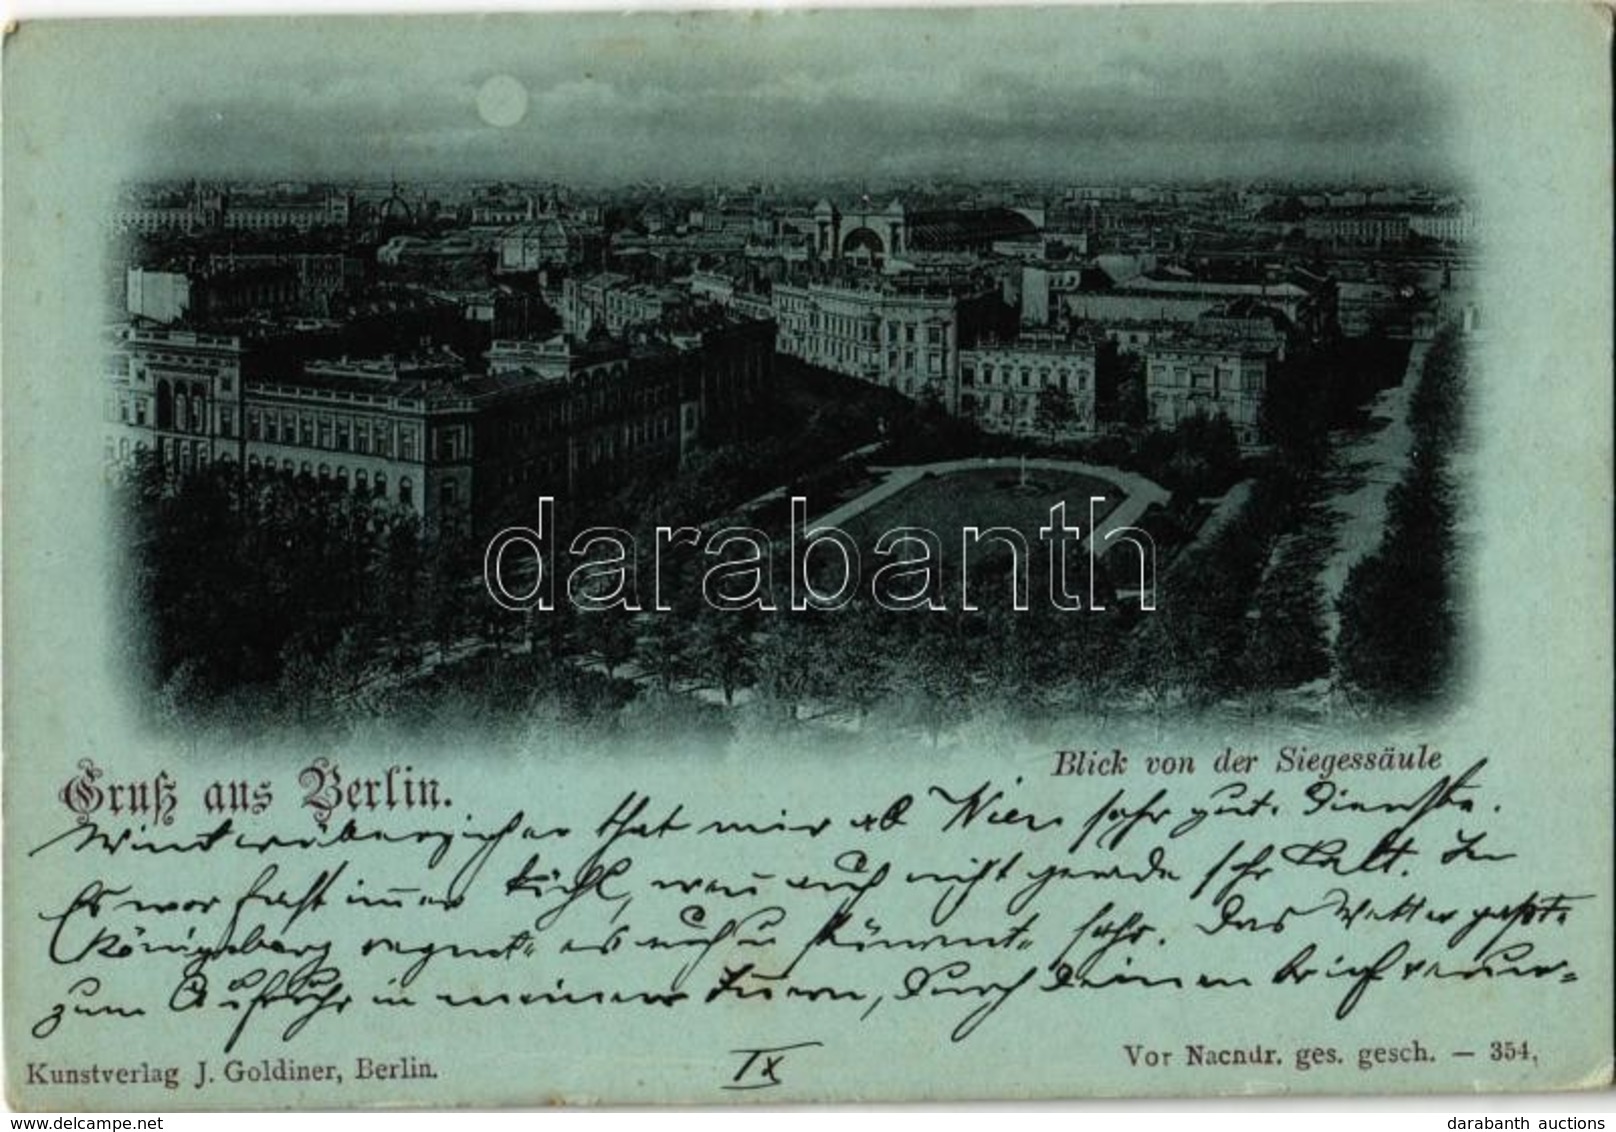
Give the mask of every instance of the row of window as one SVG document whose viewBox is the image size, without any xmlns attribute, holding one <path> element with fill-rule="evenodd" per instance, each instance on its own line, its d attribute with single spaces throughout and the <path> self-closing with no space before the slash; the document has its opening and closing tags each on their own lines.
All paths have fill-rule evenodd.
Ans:
<svg viewBox="0 0 1616 1132">
<path fill-rule="evenodd" d="M 262 460 L 255 455 L 248 458 L 248 474 L 278 473 L 288 476 L 318 477 L 322 481 L 333 481 L 346 491 L 350 488 L 350 472 L 345 466 L 339 465 L 334 470 L 326 463 L 314 465 L 307 461 L 299 463 L 286 459 L 277 464 L 274 459 Z M 163 440 L 161 450 L 165 467 L 187 473 L 205 468 L 211 460 L 205 443 L 169 439 Z M 363 468 L 352 474 L 351 487 L 355 493 L 380 498 L 388 497 L 389 481 L 386 472 L 377 472 L 372 479 Z M 132 455 L 148 450 L 144 440 L 133 443 L 126 437 L 115 441 L 109 438 L 105 441 L 104 454 L 108 462 L 127 462 Z M 397 489 L 397 501 L 404 506 L 414 506 L 413 481 L 409 476 L 400 477 Z M 441 498 L 444 506 L 454 506 L 460 501 L 456 481 L 445 479 L 441 485 Z M 228 454 L 220 458 L 228 463 Z"/>
<path fill-rule="evenodd" d="M 203 434 L 208 432 L 210 408 L 203 384 L 196 382 L 170 384 L 166 380 L 158 382 L 156 398 L 156 427 L 161 430 Z M 146 403 L 142 397 L 129 399 L 119 398 L 119 419 L 124 422 L 143 426 L 146 422 Z M 228 405 L 219 407 L 218 433 L 227 439 L 235 435 L 235 409 Z"/>
<path fill-rule="evenodd" d="M 900 325 L 889 321 L 886 325 L 888 343 L 901 341 L 908 344 L 917 343 L 917 328 L 911 324 Z M 945 328 L 938 325 L 927 325 L 924 340 L 927 345 L 941 345 L 945 339 Z"/>
<path fill-rule="evenodd" d="M 194 441 L 165 438 L 160 443 L 161 464 L 167 470 L 188 473 L 206 468 L 210 461 L 208 441 Z M 118 441 L 118 456 L 120 460 L 127 460 L 131 451 L 128 439 Z M 148 449 L 144 441 L 135 443 L 133 451 L 142 453 Z M 222 462 L 229 462 L 228 454 L 221 456 Z M 111 442 L 108 441 L 107 455 L 111 456 Z"/>
<path fill-rule="evenodd" d="M 234 393 L 235 374 L 228 370 L 221 371 L 216 368 L 218 363 L 209 359 L 199 359 L 191 355 L 156 352 L 147 352 L 142 356 L 146 362 L 160 362 L 164 366 L 183 371 L 202 371 L 203 376 L 213 376 L 219 393 Z M 183 372 L 166 376 L 162 374 L 153 375 L 145 364 L 136 364 L 133 373 L 135 381 L 143 383 L 152 376 L 157 376 L 160 385 L 169 380 L 180 382 L 195 378 L 197 373 Z"/>
<path fill-rule="evenodd" d="M 640 418 L 624 424 L 622 428 L 623 443 L 629 447 L 656 440 L 665 440 L 671 437 L 673 433 L 674 418 L 669 415 L 660 415 L 655 418 Z"/>
<path fill-rule="evenodd" d="M 1232 423 L 1240 443 L 1254 443 L 1260 435 L 1255 413 L 1250 407 L 1240 403 L 1232 404 L 1204 398 L 1161 398 L 1150 401 L 1151 419 L 1168 427 L 1191 418 L 1221 418 Z"/>
<path fill-rule="evenodd" d="M 964 365 L 961 370 L 961 383 L 968 386 L 975 384 L 979 375 L 981 385 L 1016 385 L 1018 377 L 1020 388 L 1033 388 L 1035 375 L 1037 388 L 1050 386 L 1051 371 L 1044 367 L 1035 372 L 1031 367 L 1023 366 L 1018 369 L 1008 366 L 982 365 L 978 374 L 974 366 Z M 1088 374 L 1082 371 L 1076 372 L 1074 384 L 1072 371 L 1062 368 L 1053 371 L 1056 386 L 1063 391 L 1086 391 L 1088 387 Z"/>
<path fill-rule="evenodd" d="M 868 316 L 853 316 L 815 312 L 804 319 L 803 333 L 818 332 L 875 345 L 880 339 L 880 325 Z M 942 346 L 946 340 L 946 327 L 934 324 L 922 327 L 888 320 L 885 324 L 885 340 L 890 344 L 904 344 L 913 345 L 923 343 L 929 346 Z"/>
<path fill-rule="evenodd" d="M 898 370 L 913 371 L 917 369 L 917 356 L 915 350 L 905 350 L 901 354 L 896 350 L 888 352 L 888 370 Z M 928 375 L 937 376 L 943 373 L 942 354 L 935 352 L 928 352 L 925 356 L 925 371 Z"/>
<path fill-rule="evenodd" d="M 818 332 L 872 344 L 878 340 L 878 324 L 869 318 L 815 312 L 807 317 L 805 330 L 812 332 Z"/>
<path fill-rule="evenodd" d="M 616 459 L 620 455 L 626 457 L 631 456 L 635 449 L 645 444 L 668 440 L 673 436 L 675 421 L 673 416 L 662 416 L 653 420 L 644 419 L 625 425 L 620 429 L 598 431 L 590 436 L 586 445 L 581 443 L 576 450 L 582 467 L 591 468 Z"/>
<path fill-rule="evenodd" d="M 226 228 L 267 229 L 293 228 L 304 229 L 315 226 L 322 219 L 329 219 L 304 213 L 286 214 L 268 214 L 231 212 L 226 215 Z"/>
<path fill-rule="evenodd" d="M 149 448 L 146 441 L 136 441 L 132 446 L 130 440 L 126 437 L 115 441 L 111 438 L 105 439 L 104 450 L 104 455 L 108 463 L 119 462 L 127 462 L 133 453 L 144 452 Z"/>
<path fill-rule="evenodd" d="M 865 366 L 879 368 L 879 354 L 872 355 L 870 351 L 845 341 L 804 339 L 799 340 L 784 336 L 780 343 L 781 352 L 796 356 L 846 372 L 855 371 Z M 930 350 L 922 355 L 911 349 L 888 351 L 886 370 L 889 374 L 903 372 L 913 373 L 922 371 L 929 376 L 938 377 L 944 373 L 943 353 Z"/>
<path fill-rule="evenodd" d="M 344 490 L 352 489 L 355 493 L 380 498 L 387 498 L 389 482 L 386 472 L 377 472 L 372 480 L 365 469 L 357 469 L 350 479 L 349 469 L 339 464 L 334 471 L 329 464 L 321 463 L 316 466 L 307 461 L 299 463 L 284 458 L 278 465 L 273 458 L 262 461 L 255 455 L 248 458 L 248 471 L 250 475 L 278 473 L 288 476 L 316 477 L 323 482 L 334 482 Z M 397 499 L 402 506 L 414 506 L 413 481 L 409 476 L 402 476 L 398 482 Z M 457 501 L 458 491 L 454 480 L 445 480 L 442 485 L 444 502 L 451 505 Z"/>
<path fill-rule="evenodd" d="M 419 443 L 417 430 L 409 426 L 397 426 L 392 423 L 317 416 L 295 412 L 252 408 L 247 411 L 248 440 L 393 458 L 395 431 L 399 460 L 415 461 Z M 206 434 L 206 399 L 182 394 L 166 403 L 159 397 L 159 427 L 169 430 Z M 664 412 L 653 417 L 642 416 L 622 424 L 624 442 L 630 444 L 669 438 L 673 432 L 673 417 Z M 437 460 L 452 461 L 463 457 L 469 447 L 468 431 L 463 425 L 440 429 L 434 434 Z M 108 400 L 106 419 L 143 427 L 148 423 L 147 404 L 142 398 Z M 229 406 L 220 408 L 218 433 L 223 438 L 234 438 L 235 411 Z M 532 432 L 527 421 L 513 422 L 507 433 L 526 437 Z M 550 431 L 561 418 L 559 413 L 546 414 L 537 432 Z"/>
<path fill-rule="evenodd" d="M 1030 422 L 1036 419 L 1038 406 L 1037 396 L 995 392 L 982 394 L 980 398 L 962 397 L 961 410 L 967 414 L 973 414 L 981 418 L 997 418 Z M 1082 406 L 1077 406 L 1077 421 L 1087 421 L 1089 416 Z"/>
<path fill-rule="evenodd" d="M 1260 372 L 1244 372 L 1240 369 L 1208 366 L 1153 366 L 1148 373 L 1148 385 L 1153 388 L 1171 386 L 1183 387 L 1196 391 L 1209 391 L 1215 394 L 1227 390 L 1235 393 L 1255 396 L 1262 392 L 1262 377 Z"/>
<path fill-rule="evenodd" d="M 395 446 L 400 460 L 415 461 L 420 450 L 420 433 L 414 426 L 360 418 L 335 417 L 288 410 L 250 408 L 247 413 L 248 440 L 284 444 L 392 458 Z M 455 459 L 463 444 L 457 429 L 440 438 L 440 458 Z"/>
<path fill-rule="evenodd" d="M 129 398 L 119 397 L 115 399 L 109 398 L 106 407 L 105 419 L 109 422 L 115 420 L 124 424 L 134 424 L 138 426 L 146 426 L 148 422 L 147 402 L 142 398 Z"/>
</svg>

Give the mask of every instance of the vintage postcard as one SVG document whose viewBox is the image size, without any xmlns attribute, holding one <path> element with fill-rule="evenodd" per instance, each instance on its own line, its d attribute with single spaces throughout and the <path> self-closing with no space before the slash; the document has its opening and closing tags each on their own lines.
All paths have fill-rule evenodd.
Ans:
<svg viewBox="0 0 1616 1132">
<path fill-rule="evenodd" d="M 7 34 L 3 78 L 4 1030 L 9 1103 L 37 1111 L 1550 1091 L 1609 1087 L 1612 1073 L 1612 254 L 1610 13 L 1595 5 L 1385 3 L 27 22 Z"/>
</svg>

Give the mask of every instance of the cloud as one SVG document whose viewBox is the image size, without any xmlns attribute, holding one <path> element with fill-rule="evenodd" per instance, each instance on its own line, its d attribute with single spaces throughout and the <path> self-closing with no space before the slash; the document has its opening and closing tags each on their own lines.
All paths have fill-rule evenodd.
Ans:
<svg viewBox="0 0 1616 1132">
<path fill-rule="evenodd" d="M 210 92 L 205 80 L 163 118 L 155 155 L 167 172 L 217 175 L 379 176 L 392 162 L 401 176 L 536 176 L 583 180 L 856 177 L 878 169 L 894 175 L 1093 177 L 1108 168 L 1129 176 L 1268 176 L 1290 167 L 1299 175 L 1405 173 L 1439 166 L 1448 107 L 1439 83 L 1405 51 L 1333 45 L 1327 36 L 1299 33 L 1296 14 L 1278 20 L 1279 32 L 1230 15 L 1213 47 L 1182 33 L 1165 17 L 1132 9 L 1093 13 L 1023 9 L 1014 17 L 998 13 L 829 13 L 758 22 L 731 15 L 500 22 L 418 57 L 351 50 L 323 61 L 317 52 Z M 497 71 L 513 74 L 532 92 L 529 116 L 504 137 L 476 115 L 477 86 Z"/>
</svg>

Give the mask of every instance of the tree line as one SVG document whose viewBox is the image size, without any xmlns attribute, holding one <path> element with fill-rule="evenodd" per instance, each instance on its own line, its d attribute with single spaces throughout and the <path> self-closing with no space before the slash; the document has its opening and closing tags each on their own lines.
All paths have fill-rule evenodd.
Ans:
<svg viewBox="0 0 1616 1132">
<path fill-rule="evenodd" d="M 1466 434 L 1465 396 L 1466 362 L 1463 341 L 1451 326 L 1440 333 L 1426 353 L 1421 381 L 1411 396 L 1408 418 L 1413 437 L 1409 467 L 1387 496 L 1387 523 L 1380 546 L 1354 566 L 1340 597 L 1339 663 L 1343 682 L 1367 707 L 1405 709 L 1435 702 L 1452 690 L 1461 659 L 1460 586 L 1455 530 L 1459 501 L 1452 457 Z"/>
</svg>

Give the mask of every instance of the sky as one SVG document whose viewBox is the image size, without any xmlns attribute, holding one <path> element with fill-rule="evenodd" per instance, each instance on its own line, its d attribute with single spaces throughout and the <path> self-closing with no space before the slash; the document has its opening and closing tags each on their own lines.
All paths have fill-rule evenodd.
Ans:
<svg viewBox="0 0 1616 1132">
<path fill-rule="evenodd" d="M 1365 182 L 1440 179 L 1451 173 L 1451 143 L 1462 98 L 1445 49 L 1452 19 L 1440 12 L 1369 5 L 1265 7 L 720 12 L 264 21 L 98 26 L 95 34 L 119 38 L 120 74 L 108 82 L 108 97 L 133 100 L 151 124 L 145 147 L 152 176 L 351 178 L 501 177 L 585 183 L 934 178 L 1092 181 L 1286 178 Z"/>
</svg>

